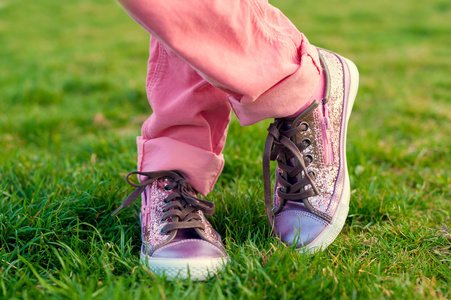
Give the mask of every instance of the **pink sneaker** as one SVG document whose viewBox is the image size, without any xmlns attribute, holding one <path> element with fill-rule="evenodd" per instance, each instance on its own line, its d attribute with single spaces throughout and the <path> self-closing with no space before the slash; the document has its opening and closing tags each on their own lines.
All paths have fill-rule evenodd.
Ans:
<svg viewBox="0 0 451 300">
<path fill-rule="evenodd" d="M 320 101 L 315 101 L 295 118 L 285 118 L 277 119 L 270 125 L 263 158 L 263 165 L 265 196 L 265 204 L 268 218 L 274 232 L 285 244 L 294 245 L 303 251 L 313 252 L 324 249 L 333 242 L 343 227 L 349 210 L 350 188 L 346 159 L 346 136 L 347 126 L 358 87 L 358 70 L 351 61 L 327 50 L 318 49 L 323 68 L 327 78 L 325 97 Z M 270 171 L 270 160 L 277 160 L 276 181 L 273 198 L 272 193 Z M 272 201 L 274 209 L 270 206 Z"/>
<path fill-rule="evenodd" d="M 182 279 L 189 278 L 193 280 L 204 280 L 224 267 L 227 262 L 227 257 L 219 235 L 207 220 L 204 214 L 211 215 L 214 211 L 214 203 L 197 198 L 196 193 L 186 181 L 183 175 L 176 171 L 140 172 L 135 171 L 127 174 L 127 181 L 137 189 L 129 195 L 123 203 L 113 214 L 114 215 L 124 207 L 129 205 L 142 194 L 142 205 L 140 217 L 142 233 L 141 262 L 157 275 L 165 274 L 168 279 L 178 278 Z M 137 174 L 145 178 L 140 184 L 135 184 L 129 181 L 129 175 Z"/>
</svg>

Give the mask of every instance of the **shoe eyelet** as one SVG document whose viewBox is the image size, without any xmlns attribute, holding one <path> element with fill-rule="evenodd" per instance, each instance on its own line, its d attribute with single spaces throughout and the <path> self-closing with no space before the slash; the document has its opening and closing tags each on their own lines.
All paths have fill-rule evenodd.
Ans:
<svg viewBox="0 0 451 300">
<path fill-rule="evenodd" d="M 301 143 L 305 146 L 305 148 L 309 147 L 311 144 L 311 140 L 307 138 L 306 138 L 304 139 L 303 139 Z"/>
<path fill-rule="evenodd" d="M 308 164 L 309 164 L 313 162 L 313 158 L 312 155 L 308 154 L 306 155 L 304 155 L 304 160 L 307 159 L 308 159 Z M 313 173 L 315 172 L 311 171 L 308 173 L 313 172 Z"/>
<path fill-rule="evenodd" d="M 308 171 L 308 175 L 312 177 L 312 179 L 316 179 L 316 173 L 313 171 Z"/>
<path fill-rule="evenodd" d="M 163 231 L 163 227 L 160 231 L 161 236 L 162 235 L 166 235 L 165 234 Z"/>
<path fill-rule="evenodd" d="M 168 192 L 172 190 L 171 188 L 168 188 L 168 185 L 165 185 L 163 189 Z"/>
<path fill-rule="evenodd" d="M 302 131 L 307 131 L 309 128 L 309 124 L 305 122 L 303 122 L 298 125 L 300 126 Z"/>
</svg>

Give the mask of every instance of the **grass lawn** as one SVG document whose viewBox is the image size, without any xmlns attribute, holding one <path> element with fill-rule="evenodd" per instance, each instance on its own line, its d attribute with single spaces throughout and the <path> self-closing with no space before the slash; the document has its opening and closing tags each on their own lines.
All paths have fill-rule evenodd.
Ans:
<svg viewBox="0 0 451 300">
<path fill-rule="evenodd" d="M 226 163 L 222 177 L 208 198 L 216 203 L 216 213 L 210 220 L 224 238 L 231 262 L 224 271 L 207 282 L 171 281 L 156 277 L 138 263 L 140 236 L 137 203 L 112 219 L 109 215 L 132 190 L 122 178 L 136 167 L 136 136 L 140 134 L 140 126 L 151 112 L 144 92 L 149 39 L 148 34 L 132 21 L 113 0 L 32 1 L 18 0 L 0 0 L 0 299 L 92 298 L 111 299 L 197 299 L 392 298 L 396 299 L 451 298 L 451 2 L 447 0 L 414 1 L 302 0 L 279 0 L 271 2 L 284 11 L 313 44 L 335 51 L 355 61 L 361 73 L 361 85 L 350 123 L 348 139 L 348 160 L 352 191 L 350 212 L 343 231 L 327 250 L 312 257 L 304 256 L 279 244 L 270 235 L 264 210 L 261 168 L 261 158 L 268 122 L 244 128 L 233 118 L 225 151 Z"/>
</svg>

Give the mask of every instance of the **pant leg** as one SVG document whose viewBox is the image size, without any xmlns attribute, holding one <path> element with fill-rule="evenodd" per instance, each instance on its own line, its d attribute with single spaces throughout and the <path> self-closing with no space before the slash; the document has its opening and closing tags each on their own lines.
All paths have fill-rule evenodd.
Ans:
<svg viewBox="0 0 451 300">
<path fill-rule="evenodd" d="M 193 0 L 189 1 L 171 0 L 119 0 L 131 16 L 149 32 L 184 60 L 206 80 L 214 86 L 229 94 L 229 99 L 242 125 L 249 125 L 264 119 L 291 115 L 307 104 L 319 81 L 320 73 L 320 64 L 315 47 L 311 46 L 305 36 L 277 9 L 270 5 L 264 0 Z"/>
<path fill-rule="evenodd" d="M 179 170 L 187 177 L 187 181 L 199 192 L 204 195 L 211 191 L 223 167 L 224 159 L 221 153 L 225 143 L 227 127 L 230 121 L 231 107 L 226 94 L 211 85 L 204 79 L 182 59 L 157 40 L 152 38 L 150 49 L 150 55 L 148 67 L 147 90 L 148 98 L 154 112 L 142 127 L 142 136 L 137 138 L 138 150 L 138 171 Z"/>
</svg>

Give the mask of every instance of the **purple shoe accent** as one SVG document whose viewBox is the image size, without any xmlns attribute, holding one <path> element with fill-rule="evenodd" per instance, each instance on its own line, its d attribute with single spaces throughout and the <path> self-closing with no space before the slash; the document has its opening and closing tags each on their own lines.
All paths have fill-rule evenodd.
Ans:
<svg viewBox="0 0 451 300">
<path fill-rule="evenodd" d="M 265 146 L 263 167 L 265 188 L 265 203 L 269 220 L 274 232 L 283 242 L 311 252 L 326 248 L 336 237 L 344 225 L 349 207 L 350 190 L 346 162 L 346 135 L 347 125 L 358 86 L 358 70 L 352 62 L 326 50 L 319 49 L 319 54 L 327 79 L 324 99 L 315 101 L 295 118 L 276 119 L 268 129 L 269 133 Z M 273 198 L 271 200 L 271 191 L 269 174 L 269 160 L 277 160 L 276 179 Z M 271 210 L 271 202 L 275 208 Z"/>
<path fill-rule="evenodd" d="M 307 245 L 314 241 L 329 225 L 329 223 L 309 212 L 303 204 L 288 202 L 282 212 L 278 214 L 275 220 L 275 226 L 281 241 L 289 245 L 295 244 L 298 245 Z"/>
<path fill-rule="evenodd" d="M 158 249 L 153 253 L 152 258 L 173 258 L 171 259 L 184 258 L 197 259 L 201 258 L 214 259 L 223 256 L 223 252 L 217 247 L 210 243 L 204 240 L 196 239 L 189 239 L 187 240 L 183 240 L 176 242 L 172 242 Z"/>
</svg>

